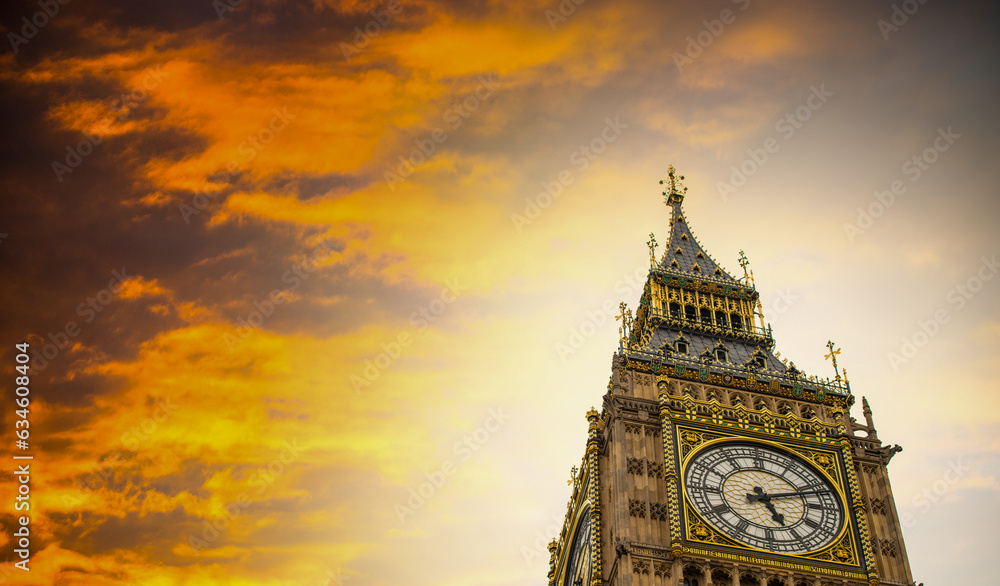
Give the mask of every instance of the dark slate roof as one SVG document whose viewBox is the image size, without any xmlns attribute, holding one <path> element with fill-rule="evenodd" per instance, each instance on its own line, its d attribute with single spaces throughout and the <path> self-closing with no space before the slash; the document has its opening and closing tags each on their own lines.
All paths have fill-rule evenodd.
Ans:
<svg viewBox="0 0 1000 586">
<path fill-rule="evenodd" d="M 650 340 L 649 348 L 654 351 L 660 349 L 666 344 L 671 348 L 675 348 L 675 342 L 682 336 L 688 343 L 688 352 L 682 355 L 674 351 L 673 355 L 693 360 L 697 360 L 706 350 L 714 352 L 720 340 L 715 337 L 693 332 L 685 332 L 660 326 L 653 334 Z M 758 348 L 741 341 L 728 340 L 721 340 L 723 346 L 727 351 L 727 365 L 734 367 L 742 367 L 747 365 L 758 350 L 765 358 L 767 370 L 783 373 L 787 370 L 786 366 L 772 354 L 768 348 Z"/>
<path fill-rule="evenodd" d="M 830 381 L 823 383 L 785 365 L 773 352 L 774 343 L 769 327 L 763 330 L 752 322 L 741 330 L 705 327 L 682 318 L 672 318 L 650 305 L 644 294 L 636 315 L 639 331 L 630 333 L 629 356 L 641 361 L 663 360 L 665 364 L 701 368 L 705 366 L 731 373 L 754 371 L 768 377 L 776 376 L 801 382 L 808 386 L 824 386 L 830 392 L 849 395 L 849 388 Z M 663 194 L 671 211 L 670 234 L 660 264 L 652 269 L 648 278 L 660 278 L 671 282 L 672 286 L 685 289 L 721 286 L 725 295 L 748 293 L 751 301 L 756 301 L 757 293 L 753 285 L 733 278 L 709 255 L 693 235 L 681 207 L 686 188 L 677 186 L 675 172 L 671 166 L 667 187 Z M 727 350 L 726 360 L 720 361 L 714 351 L 721 346 Z M 681 338 L 687 342 L 686 352 L 678 353 L 676 342 Z M 755 357 L 764 357 L 764 367 L 756 365 Z"/>
<path fill-rule="evenodd" d="M 708 280 L 720 285 L 731 285 L 735 288 L 749 286 L 734 278 L 723 269 L 700 244 L 692 232 L 681 206 L 686 189 L 680 190 L 668 187 L 669 192 L 664 192 L 671 211 L 670 234 L 659 269 L 681 276 L 686 276 L 694 280 Z M 770 347 L 728 337 L 721 339 L 709 334 L 687 331 L 662 324 L 655 325 L 644 351 L 655 353 L 667 344 L 676 357 L 696 361 L 708 350 L 713 356 L 712 362 L 716 362 L 714 351 L 720 344 L 727 349 L 727 366 L 745 367 L 758 352 L 765 358 L 766 365 L 763 370 L 784 373 L 788 368 L 774 356 Z M 688 352 L 682 356 L 675 352 L 675 343 L 681 335 L 688 343 Z"/>
<path fill-rule="evenodd" d="M 669 271 L 697 276 L 712 278 L 735 285 L 740 284 L 720 266 L 702 247 L 692 233 L 681 207 L 681 196 L 674 194 L 671 198 L 671 234 L 666 246 L 660 266 Z M 701 270 L 695 271 L 695 265 Z"/>
</svg>

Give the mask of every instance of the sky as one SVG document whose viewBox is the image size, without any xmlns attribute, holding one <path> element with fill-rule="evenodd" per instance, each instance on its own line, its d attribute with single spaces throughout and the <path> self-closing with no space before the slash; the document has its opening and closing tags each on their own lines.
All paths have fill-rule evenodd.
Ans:
<svg viewBox="0 0 1000 586">
<path fill-rule="evenodd" d="M 495 586 L 546 584 L 548 542 L 560 529 L 571 490 L 566 481 L 583 456 L 587 409 L 601 404 L 618 338 L 614 317 L 621 300 L 635 307 L 647 269 L 649 233 L 665 241 L 669 216 L 658 184 L 673 163 L 689 188 L 684 204 L 693 233 L 731 275 L 745 250 L 780 352 L 810 375 L 833 376 L 824 345 L 834 340 L 856 396 L 868 397 L 882 442 L 904 446 L 888 466 L 915 580 L 929 584 L 992 584 L 1000 518 L 1000 408 L 995 371 L 1000 342 L 998 114 L 998 7 L 983 2 L 539 1 L 196 0 L 135 2 L 9 1 L 0 9 L 0 108 L 5 120 L 0 148 L 1 367 L 6 381 L 16 381 L 17 343 L 30 343 L 30 449 L 17 449 L 14 384 L 3 384 L 3 470 L 0 474 L 0 582 L 15 584 L 155 584 Z M 14 567 L 17 481 L 11 455 L 30 453 L 30 573 Z"/>
</svg>

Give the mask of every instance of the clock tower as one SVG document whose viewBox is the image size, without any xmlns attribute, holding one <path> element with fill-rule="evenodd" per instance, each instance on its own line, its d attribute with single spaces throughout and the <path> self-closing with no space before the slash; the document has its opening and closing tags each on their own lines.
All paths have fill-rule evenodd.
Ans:
<svg viewBox="0 0 1000 586">
<path fill-rule="evenodd" d="M 886 466 L 901 448 L 880 443 L 867 401 L 863 399 L 864 425 L 849 415 L 855 400 L 845 371 L 841 376 L 834 343 L 827 344 L 835 375 L 833 379 L 808 375 L 775 352 L 771 328 L 764 324 L 759 295 L 741 250 L 742 277 L 733 278 L 708 254 L 694 236 L 681 206 L 687 189 L 671 166 L 663 193 L 669 212 L 669 236 L 659 259 L 653 234 L 649 242 L 651 267 L 635 312 L 621 304 L 619 349 L 612 359 L 611 374 L 601 410 L 587 412 L 588 435 L 582 463 L 572 471 L 572 494 L 561 533 L 550 545 L 549 586 L 909 586 L 913 583 Z"/>
</svg>

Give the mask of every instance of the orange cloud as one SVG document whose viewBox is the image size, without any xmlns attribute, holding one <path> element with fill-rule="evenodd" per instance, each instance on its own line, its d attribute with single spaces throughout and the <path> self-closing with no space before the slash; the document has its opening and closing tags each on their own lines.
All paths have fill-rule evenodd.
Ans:
<svg viewBox="0 0 1000 586">
<path fill-rule="evenodd" d="M 124 299 L 137 299 L 146 296 L 169 296 L 172 294 L 160 285 L 156 279 L 148 280 L 140 276 L 122 281 L 118 295 Z"/>
</svg>

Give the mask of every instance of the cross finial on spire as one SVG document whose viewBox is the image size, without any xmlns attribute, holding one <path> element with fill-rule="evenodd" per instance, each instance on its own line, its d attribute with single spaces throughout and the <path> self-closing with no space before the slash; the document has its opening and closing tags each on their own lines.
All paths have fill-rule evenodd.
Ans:
<svg viewBox="0 0 1000 586">
<path fill-rule="evenodd" d="M 625 302 L 620 302 L 620 314 L 615 317 L 616 321 L 621 321 L 622 323 L 619 329 L 620 335 L 620 346 L 622 349 L 630 347 L 629 339 L 634 319 L 630 310 Z"/>
<path fill-rule="evenodd" d="M 827 347 L 830 349 L 830 353 L 825 356 L 825 359 L 831 359 L 834 367 L 836 376 L 836 380 L 839 382 L 841 379 L 838 368 L 836 356 L 841 353 L 840 349 L 835 349 L 835 345 L 832 341 L 828 341 Z"/>
<path fill-rule="evenodd" d="M 747 268 L 750 263 L 743 250 L 740 250 L 740 254 L 739 263 L 741 267 L 744 271 L 744 281 L 749 282 L 751 286 L 755 286 L 755 283 L 753 279 L 753 273 L 751 269 L 748 274 Z M 758 297 L 758 307 L 760 307 L 760 301 Z M 763 326 L 763 319 L 762 321 L 762 328 Z"/>
<path fill-rule="evenodd" d="M 668 206 L 675 202 L 681 202 L 687 190 L 681 182 L 685 177 L 682 175 L 678 175 L 672 163 L 668 168 L 668 180 L 660 180 L 660 184 L 669 183 L 669 190 L 661 192 L 665 197 L 665 202 Z"/>
<path fill-rule="evenodd" d="M 743 268 L 746 278 L 748 276 L 747 271 L 747 266 L 749 265 L 749 261 L 745 254 L 742 248 L 739 252 L 740 256 L 739 261 L 740 266 Z"/>
<path fill-rule="evenodd" d="M 647 243 L 650 250 L 650 258 L 651 266 L 656 264 L 655 261 L 655 250 L 658 244 L 653 233 L 651 231 L 650 235 L 650 239 Z"/>
<path fill-rule="evenodd" d="M 578 475 L 579 469 L 575 466 L 573 466 L 570 471 L 571 473 L 571 478 L 568 480 L 567 485 L 574 485 L 574 489 L 576 486 L 579 482 Z"/>
</svg>

